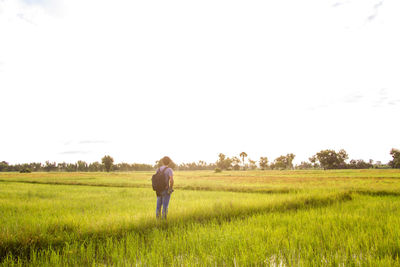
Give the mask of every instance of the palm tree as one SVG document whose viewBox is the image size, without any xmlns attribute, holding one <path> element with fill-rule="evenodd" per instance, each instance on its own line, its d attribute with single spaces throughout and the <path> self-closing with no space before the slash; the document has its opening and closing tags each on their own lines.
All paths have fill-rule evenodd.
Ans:
<svg viewBox="0 0 400 267">
<path fill-rule="evenodd" d="M 242 156 L 243 168 L 245 167 L 244 161 L 244 158 L 248 156 L 246 152 L 241 152 L 240 155 L 241 158 Z"/>
</svg>

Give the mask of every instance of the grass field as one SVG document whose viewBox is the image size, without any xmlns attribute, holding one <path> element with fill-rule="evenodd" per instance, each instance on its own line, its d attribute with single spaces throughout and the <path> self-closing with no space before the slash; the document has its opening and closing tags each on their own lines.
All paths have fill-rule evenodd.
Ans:
<svg viewBox="0 0 400 267">
<path fill-rule="evenodd" d="M 75 265 L 154 266 L 158 265 L 209 266 L 245 266 L 250 265 L 273 266 L 400 266 L 400 170 L 356 170 L 316 171 L 243 171 L 215 173 L 211 171 L 175 172 L 175 191 L 172 195 L 167 222 L 155 221 L 155 193 L 151 190 L 150 172 L 117 173 L 0 173 L 0 266 L 18 265 L 43 266 Z"/>
</svg>

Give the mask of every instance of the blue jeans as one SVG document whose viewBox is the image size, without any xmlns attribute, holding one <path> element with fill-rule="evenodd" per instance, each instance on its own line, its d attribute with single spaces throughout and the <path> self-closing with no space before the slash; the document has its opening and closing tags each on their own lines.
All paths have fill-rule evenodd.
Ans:
<svg viewBox="0 0 400 267">
<path fill-rule="evenodd" d="M 157 198 L 157 203 L 156 214 L 156 218 L 159 218 L 160 216 L 161 211 L 161 207 L 163 208 L 162 211 L 162 218 L 166 219 L 167 217 L 168 207 L 171 195 L 167 193 L 167 190 L 164 190 L 159 197 L 158 195 Z"/>
</svg>

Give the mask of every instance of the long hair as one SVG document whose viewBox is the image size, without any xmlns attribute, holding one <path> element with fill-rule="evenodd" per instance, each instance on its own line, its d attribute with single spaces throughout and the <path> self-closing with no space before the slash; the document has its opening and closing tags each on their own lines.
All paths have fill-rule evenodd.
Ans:
<svg viewBox="0 0 400 267">
<path fill-rule="evenodd" d="M 162 158 L 161 161 L 163 165 L 168 165 L 173 161 L 167 156 L 166 156 Z"/>
</svg>

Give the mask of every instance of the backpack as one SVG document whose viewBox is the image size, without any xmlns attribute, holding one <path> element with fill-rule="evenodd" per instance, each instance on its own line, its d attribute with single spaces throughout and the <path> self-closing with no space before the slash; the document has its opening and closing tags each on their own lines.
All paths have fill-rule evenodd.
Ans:
<svg viewBox="0 0 400 267">
<path fill-rule="evenodd" d="M 157 193 L 161 193 L 162 191 L 166 189 L 167 185 L 165 177 L 165 172 L 168 168 L 169 167 L 165 167 L 161 172 L 160 169 L 152 176 L 152 184 L 153 190 L 157 192 Z"/>
</svg>

